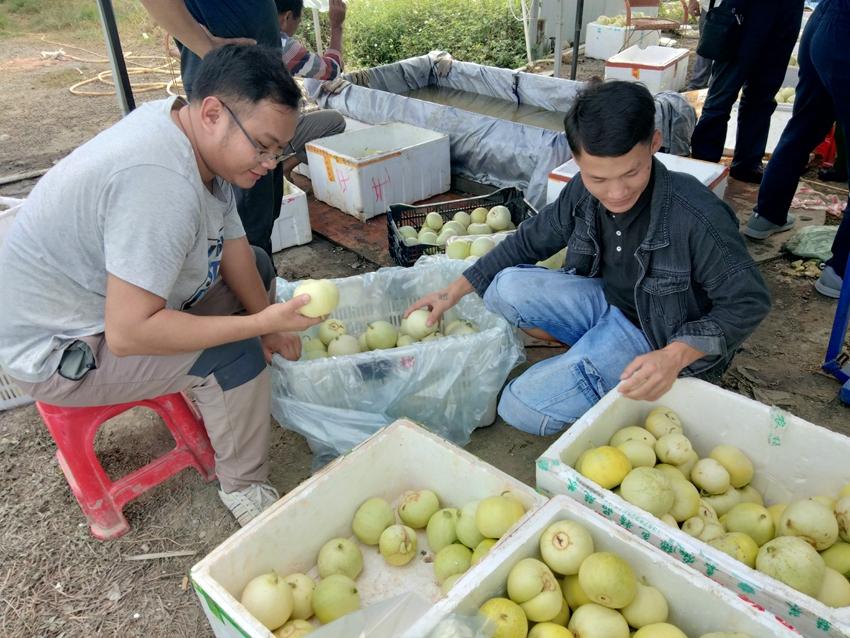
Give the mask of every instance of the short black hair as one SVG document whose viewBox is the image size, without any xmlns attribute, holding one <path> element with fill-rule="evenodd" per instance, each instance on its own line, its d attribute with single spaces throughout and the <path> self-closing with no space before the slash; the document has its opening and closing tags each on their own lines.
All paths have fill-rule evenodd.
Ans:
<svg viewBox="0 0 850 638">
<path fill-rule="evenodd" d="M 628 154 L 638 143 L 650 143 L 655 130 L 655 105 L 653 97 L 644 85 L 625 81 L 592 82 L 577 96 L 564 121 L 566 136 L 573 155 L 579 156 L 583 152 L 602 157 L 616 157 Z"/>
<path fill-rule="evenodd" d="M 301 16 L 303 9 L 303 0 L 275 0 L 277 11 L 279 15 L 290 10 L 295 18 L 299 18 Z"/>
<path fill-rule="evenodd" d="M 297 110 L 302 94 L 283 62 L 279 50 L 257 45 L 226 45 L 213 50 L 204 57 L 197 76 L 194 82 L 190 100 L 199 101 L 210 95 L 237 102 L 247 102 L 253 104 L 266 100 Z"/>
</svg>

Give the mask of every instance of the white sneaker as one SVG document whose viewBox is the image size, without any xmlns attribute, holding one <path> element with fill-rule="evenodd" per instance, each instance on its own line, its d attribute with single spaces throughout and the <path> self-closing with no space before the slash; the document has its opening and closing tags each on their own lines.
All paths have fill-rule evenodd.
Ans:
<svg viewBox="0 0 850 638">
<path fill-rule="evenodd" d="M 234 516 L 240 526 L 244 526 L 263 511 L 277 501 L 280 497 L 276 489 L 267 483 L 255 483 L 243 489 L 228 493 L 219 490 L 218 493 L 221 500 Z"/>
</svg>

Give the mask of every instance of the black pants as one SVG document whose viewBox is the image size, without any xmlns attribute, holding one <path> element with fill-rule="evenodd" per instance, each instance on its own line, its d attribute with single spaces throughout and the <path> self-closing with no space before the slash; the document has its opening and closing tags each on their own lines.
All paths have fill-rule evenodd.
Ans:
<svg viewBox="0 0 850 638">
<path fill-rule="evenodd" d="M 742 4 L 744 15 L 740 44 L 736 57 L 726 62 L 714 62 L 707 98 L 692 137 L 692 154 L 694 158 L 718 163 L 722 155 L 730 113 L 739 93 L 743 89 L 739 104 L 737 134 L 732 167 L 750 171 L 760 166 L 765 150 L 771 117 L 776 105 L 774 98 L 782 83 L 794 45 L 798 36 L 802 18 L 804 0 L 749 0 Z"/>
<path fill-rule="evenodd" d="M 798 56 L 800 69 L 793 113 L 768 164 L 759 192 L 756 210 L 759 214 L 775 224 L 784 224 L 801 175 L 805 169 L 811 152 L 826 136 L 834 122 L 838 122 L 845 132 L 850 131 L 850 0 L 822 0 L 809 21 L 802 37 Z M 832 249 L 833 256 L 828 262 L 840 276 L 844 275 L 850 248 L 850 213 L 845 213 Z"/>
</svg>

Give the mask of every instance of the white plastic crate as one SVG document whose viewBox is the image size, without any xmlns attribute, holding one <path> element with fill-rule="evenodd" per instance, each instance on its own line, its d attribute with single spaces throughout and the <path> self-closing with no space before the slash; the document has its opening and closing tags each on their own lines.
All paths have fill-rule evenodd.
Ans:
<svg viewBox="0 0 850 638">
<path fill-rule="evenodd" d="M 252 577 L 273 570 L 284 576 L 294 572 L 308 573 L 314 569 L 317 554 L 323 544 L 334 537 L 352 537 L 350 524 L 356 510 L 368 497 L 380 496 L 393 503 L 405 490 L 427 488 L 436 492 L 444 506 L 461 507 L 466 503 L 510 490 L 523 501 L 528 512 L 518 525 L 547 500 L 530 487 L 407 420 L 399 420 L 384 429 L 304 482 L 198 562 L 191 570 L 191 581 L 215 635 L 219 638 L 271 638 L 271 633 L 247 612 L 239 602 L 242 589 Z M 363 607 L 408 591 L 416 591 L 430 602 L 439 600 L 441 593 L 433 575 L 433 564 L 425 562 L 420 554 L 405 567 L 388 566 L 375 548 L 361 545 L 364 559 L 364 568 L 357 581 Z M 418 532 L 418 548 L 428 549 L 425 533 Z"/>
<path fill-rule="evenodd" d="M 642 424 L 649 411 L 655 406 L 666 406 L 677 412 L 683 421 L 684 432 L 702 458 L 720 443 L 735 445 L 744 451 L 754 464 L 755 473 L 752 485 L 763 494 L 767 504 L 836 493 L 843 484 L 850 482 L 850 439 L 787 413 L 697 379 L 678 379 L 670 391 L 655 402 L 631 401 L 613 390 L 562 435 L 537 461 L 536 479 L 538 489 L 549 494 L 567 494 L 754 603 L 765 607 L 806 636 L 845 638 L 850 634 L 850 626 L 839 619 L 850 610 L 839 612 L 753 569 L 677 529 L 673 528 L 581 475 L 572 467 L 582 451 L 595 446 L 604 445 L 617 430 L 628 425 Z"/>
<path fill-rule="evenodd" d="M 271 238 L 273 252 L 277 252 L 291 246 L 301 245 L 312 241 L 312 235 L 306 193 L 293 184 L 285 180 L 285 191 L 283 196 L 280 214 L 273 227 Z"/>
<path fill-rule="evenodd" d="M 416 202 L 447 191 L 450 187 L 450 148 L 448 135 L 402 123 L 391 123 L 322 138 L 306 145 L 314 197 L 363 221 L 386 212 L 390 204 Z"/>
<path fill-rule="evenodd" d="M 644 48 L 634 45 L 609 58 L 605 65 L 605 80 L 612 79 L 643 83 L 653 95 L 663 91 L 679 91 L 685 88 L 687 76 L 689 49 L 652 46 Z"/>
<path fill-rule="evenodd" d="M 728 179 L 728 167 L 721 164 L 699 160 L 659 152 L 654 155 L 668 170 L 686 173 L 695 177 L 720 198 L 724 197 Z M 551 203 L 557 199 L 566 183 L 572 180 L 579 171 L 579 168 L 573 157 L 570 160 L 554 169 L 549 174 L 547 186 L 547 203 Z"/>
<path fill-rule="evenodd" d="M 783 626 L 770 614 L 753 606 L 707 578 L 696 576 L 685 567 L 658 550 L 640 542 L 636 538 L 567 497 L 555 496 L 508 537 L 495 547 L 450 590 L 448 596 L 435 605 L 402 638 L 424 638 L 441 620 L 451 613 L 474 615 L 482 604 L 492 597 L 505 596 L 507 576 L 514 565 L 524 558 L 539 558 L 539 538 L 549 525 L 559 520 L 572 520 L 584 525 L 593 537 L 595 550 L 615 553 L 628 562 L 637 576 L 659 590 L 667 600 L 669 608 L 669 620 L 689 636 L 695 637 L 708 632 L 743 632 L 752 638 L 799 638 L 799 634 Z"/>
<path fill-rule="evenodd" d="M 608 25 L 601 25 L 595 22 L 587 23 L 585 38 L 585 57 L 595 59 L 606 60 L 628 47 L 635 45 L 645 47 L 658 44 L 660 32 L 656 30 L 643 30 L 637 31 L 632 27 L 620 27 Z"/>
</svg>

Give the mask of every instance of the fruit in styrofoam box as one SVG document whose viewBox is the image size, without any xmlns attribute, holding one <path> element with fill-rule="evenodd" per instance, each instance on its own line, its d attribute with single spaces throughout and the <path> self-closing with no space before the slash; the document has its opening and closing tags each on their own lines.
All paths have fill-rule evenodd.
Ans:
<svg viewBox="0 0 850 638">
<path fill-rule="evenodd" d="M 644 427 L 657 439 L 666 434 L 673 432 L 683 432 L 682 421 L 677 414 L 671 409 L 660 406 L 650 411 L 645 420 Z"/>
<path fill-rule="evenodd" d="M 834 507 L 834 513 L 838 526 L 838 534 L 840 539 L 846 542 L 850 542 L 850 495 L 840 497 Z"/>
<path fill-rule="evenodd" d="M 578 574 L 566 576 L 562 579 L 561 587 L 563 596 L 572 610 L 578 609 L 581 606 L 592 602 L 585 592 L 582 589 L 579 580 Z"/>
<path fill-rule="evenodd" d="M 749 484 L 753 478 L 754 472 L 753 464 L 743 451 L 736 447 L 731 445 L 720 445 L 711 450 L 708 456 L 717 461 L 726 469 L 730 476 L 730 484 L 734 487 L 741 488 Z"/>
<path fill-rule="evenodd" d="M 439 231 L 442 227 L 444 223 L 442 216 L 436 212 L 431 212 L 426 215 L 425 223 L 427 226 L 435 231 Z"/>
<path fill-rule="evenodd" d="M 672 527 L 678 528 L 679 524 L 677 520 L 670 513 L 666 513 L 659 517 L 662 522 Z"/>
<path fill-rule="evenodd" d="M 404 332 L 416 339 L 420 340 L 438 330 L 438 326 L 436 323 L 430 326 L 426 324 L 431 312 L 426 309 L 417 309 L 411 313 L 406 319 L 404 325 Z"/>
<path fill-rule="evenodd" d="M 763 506 L 750 502 L 740 503 L 731 509 L 725 516 L 725 528 L 730 532 L 742 532 L 751 537 L 759 547 L 775 537 L 775 526 L 769 512 Z"/>
<path fill-rule="evenodd" d="M 838 541 L 829 548 L 820 553 L 826 565 L 844 575 L 845 577 L 850 578 L 850 543 Z"/>
<path fill-rule="evenodd" d="M 486 217 L 486 222 L 494 231 L 498 231 L 507 229 L 511 221 L 511 216 L 510 211 L 505 205 L 496 205 L 489 210 Z"/>
<path fill-rule="evenodd" d="M 348 539 L 339 537 L 331 539 L 323 545 L 318 554 L 317 562 L 319 574 L 323 578 L 335 574 L 342 574 L 352 579 L 356 579 L 363 567 L 363 559 L 361 551 L 355 543 Z"/>
<path fill-rule="evenodd" d="M 292 619 L 286 623 L 280 628 L 273 632 L 275 638 L 302 638 L 312 632 L 317 628 L 314 625 L 307 621 L 302 619 Z"/>
<path fill-rule="evenodd" d="M 270 630 L 274 630 L 281 626 L 290 618 L 293 608 L 293 597 L 291 587 L 284 579 L 274 572 L 268 572 L 255 577 L 248 582 L 241 593 L 240 601 L 247 611 Z"/>
<path fill-rule="evenodd" d="M 636 631 L 632 638 L 688 638 L 685 633 L 681 631 L 678 627 L 669 623 L 655 623 L 657 624 L 647 625 Z"/>
<path fill-rule="evenodd" d="M 426 534 L 429 546 L 434 553 L 439 552 L 442 548 L 454 543 L 458 540 L 456 530 L 459 512 L 456 508 L 443 508 L 434 513 L 430 518 L 426 527 Z"/>
<path fill-rule="evenodd" d="M 474 550 L 477 546 L 485 538 L 478 529 L 475 522 L 475 515 L 480 501 L 471 501 L 463 506 L 459 511 L 455 528 L 457 538 L 461 543 Z"/>
<path fill-rule="evenodd" d="M 828 508 L 829 510 L 834 511 L 835 506 L 837 501 L 831 497 L 823 495 L 811 497 L 811 499 L 820 503 Z"/>
<path fill-rule="evenodd" d="M 623 480 L 620 486 L 621 496 L 627 501 L 656 516 L 660 516 L 669 512 L 675 502 L 675 495 L 670 480 L 662 473 L 653 468 L 645 467 L 639 467 L 630 471 Z"/>
<path fill-rule="evenodd" d="M 567 627 L 576 636 L 582 638 L 629 638 L 629 627 L 626 621 L 618 611 L 591 602 L 575 609 Z"/>
<path fill-rule="evenodd" d="M 761 546 L 756 559 L 756 569 L 782 582 L 799 591 L 814 597 L 819 593 L 823 583 L 825 568 L 824 560 L 810 544 L 796 536 L 780 536 Z"/>
<path fill-rule="evenodd" d="M 410 345 L 418 341 L 411 336 L 404 334 L 400 334 L 397 340 L 396 347 L 402 347 Z"/>
<path fill-rule="evenodd" d="M 309 279 L 299 284 L 295 289 L 293 295 L 293 299 L 307 293 L 310 297 L 310 301 L 305 305 L 298 309 L 298 313 L 304 316 L 314 318 L 328 315 L 337 307 L 339 300 L 339 292 L 337 286 L 332 281 L 326 280 L 317 280 Z"/>
<path fill-rule="evenodd" d="M 419 243 L 422 244 L 432 245 L 434 246 L 438 245 L 438 235 L 432 231 L 427 231 L 419 234 Z"/>
<path fill-rule="evenodd" d="M 775 530 L 778 528 L 780 519 L 782 514 L 787 507 L 788 503 L 776 503 L 766 507 L 769 512 L 774 523 Z"/>
<path fill-rule="evenodd" d="M 635 599 L 637 579 L 630 565 L 616 554 L 609 552 L 597 552 L 587 557 L 581 564 L 578 575 L 581 588 L 593 602 L 614 609 L 619 609 L 628 605 Z"/>
<path fill-rule="evenodd" d="M 707 494 L 703 495 L 701 500 L 706 504 L 710 505 L 714 511 L 717 517 L 723 516 L 735 506 L 741 502 L 741 497 L 740 492 L 731 487 L 724 493 L 715 495 Z"/>
<path fill-rule="evenodd" d="M 562 604 L 560 612 L 550 621 L 546 622 L 552 623 L 566 627 L 567 623 L 568 623 L 571 611 L 565 599 L 562 598 Z M 559 585 L 560 588 L 560 582 Z"/>
<path fill-rule="evenodd" d="M 361 348 L 358 339 L 350 335 L 344 334 L 333 338 L 328 345 L 328 354 L 331 356 L 343 356 L 361 353 Z"/>
<path fill-rule="evenodd" d="M 417 539 L 416 532 L 411 528 L 405 525 L 395 524 L 389 526 L 381 533 L 378 544 L 380 553 L 388 564 L 395 566 L 401 566 L 407 564 L 416 555 L 417 549 Z"/>
<path fill-rule="evenodd" d="M 396 346 L 398 331 L 391 323 L 383 320 L 380 320 L 369 323 L 365 335 L 366 343 L 370 350 L 383 349 L 388 349 Z"/>
<path fill-rule="evenodd" d="M 528 638 L 574 638 L 574 635 L 564 626 L 555 622 L 549 621 L 550 622 L 539 623 L 535 624 L 528 633 Z"/>
<path fill-rule="evenodd" d="M 470 256 L 480 257 L 495 249 L 495 244 L 491 238 L 487 237 L 479 237 L 473 241 L 470 247 Z"/>
<path fill-rule="evenodd" d="M 293 607 L 291 617 L 295 619 L 305 620 L 309 618 L 313 615 L 312 602 L 312 597 L 315 586 L 315 581 L 307 575 L 302 573 L 292 573 L 283 579 L 291 587 L 293 599 Z"/>
<path fill-rule="evenodd" d="M 700 502 L 700 497 L 697 488 L 691 483 L 686 480 L 680 479 L 669 480 L 674 494 L 673 504 L 667 513 L 677 522 L 682 522 L 698 514 Z"/>
<path fill-rule="evenodd" d="M 465 546 L 459 543 L 453 543 L 441 549 L 436 555 L 434 559 L 434 570 L 438 584 L 442 584 L 449 576 L 456 574 L 461 574 L 467 571 L 471 564 L 472 551 Z"/>
<path fill-rule="evenodd" d="M 617 448 L 609 446 L 600 446 L 588 450 L 581 461 L 580 466 L 576 468 L 582 475 L 594 481 L 606 489 L 611 489 L 619 485 L 632 468 L 627 456 Z"/>
<path fill-rule="evenodd" d="M 399 517 L 403 523 L 414 529 L 420 529 L 425 528 L 432 515 L 440 508 L 440 504 L 439 499 L 433 491 L 425 489 L 420 490 L 410 491 L 405 491 L 400 500 L 397 510 Z"/>
<path fill-rule="evenodd" d="M 737 490 L 740 495 L 740 503 L 752 503 L 764 506 L 764 500 L 760 492 L 751 485 L 747 485 Z"/>
<path fill-rule="evenodd" d="M 741 532 L 729 532 L 719 537 L 711 540 L 709 544 L 713 547 L 743 563 L 750 567 L 755 567 L 755 563 L 759 548 L 758 544 L 749 536 Z"/>
<path fill-rule="evenodd" d="M 614 433 L 608 443 L 611 446 L 616 447 L 625 442 L 633 440 L 644 443 L 654 449 L 657 438 L 644 428 L 639 426 L 627 426 Z"/>
<path fill-rule="evenodd" d="M 507 580 L 507 592 L 509 598 L 520 605 L 529 620 L 533 622 L 543 622 L 551 620 L 561 611 L 563 596 L 558 582 L 551 570 L 542 561 L 532 558 L 526 558 L 517 562 L 510 571 Z"/>
<path fill-rule="evenodd" d="M 470 214 L 465 211 L 457 211 L 453 216 L 452 220 L 460 224 L 465 228 L 468 227 L 472 220 Z"/>
<path fill-rule="evenodd" d="M 725 494 L 731 487 L 729 472 L 717 460 L 710 458 L 699 459 L 690 473 L 690 478 L 694 485 L 704 492 L 713 495 Z"/>
<path fill-rule="evenodd" d="M 418 233 L 416 229 L 412 226 L 408 225 L 402 225 L 398 230 L 400 235 L 405 238 L 416 238 Z"/>
<path fill-rule="evenodd" d="M 355 581 L 343 574 L 333 574 L 317 582 L 313 595 L 313 608 L 316 616 L 321 623 L 327 624 L 347 614 L 357 610 L 361 606 L 359 593 Z"/>
<path fill-rule="evenodd" d="M 656 442 L 654 449 L 657 457 L 661 462 L 674 465 L 679 465 L 687 461 L 693 449 L 691 442 L 685 435 L 679 432 L 671 432 L 660 437 Z"/>
<path fill-rule="evenodd" d="M 352 531 L 359 540 L 367 545 L 376 546 L 383 531 L 394 523 L 394 512 L 388 501 L 379 497 L 374 497 L 366 500 L 357 509 L 352 522 Z"/>
<path fill-rule="evenodd" d="M 594 543 L 592 537 L 585 527 L 578 523 L 568 520 L 563 520 L 551 524 L 540 537 L 539 544 L 542 559 L 556 574 L 569 575 L 577 574 L 581 563 L 594 552 Z"/>
<path fill-rule="evenodd" d="M 472 222 L 467 229 L 467 233 L 470 235 L 488 235 L 492 234 L 492 228 L 485 223 L 476 223 Z"/>
<path fill-rule="evenodd" d="M 629 460 L 633 468 L 638 467 L 654 467 L 656 463 L 656 455 L 653 449 L 649 445 L 637 440 L 629 440 L 621 443 L 615 447 L 624 453 Z"/>
<path fill-rule="evenodd" d="M 684 463 L 675 466 L 685 477 L 689 477 L 692 470 L 694 466 L 695 466 L 699 459 L 698 455 L 695 451 L 691 451 L 688 457 Z"/>
<path fill-rule="evenodd" d="M 619 610 L 630 626 L 636 629 L 656 623 L 666 622 L 669 610 L 667 601 L 663 594 L 655 587 L 638 582 L 635 596 L 631 603 Z"/>
<path fill-rule="evenodd" d="M 447 258 L 456 259 L 464 259 L 469 256 L 469 251 L 472 243 L 468 241 L 455 241 L 447 244 L 446 251 Z"/>
<path fill-rule="evenodd" d="M 810 499 L 805 499 L 790 503 L 781 516 L 776 532 L 780 536 L 797 536 L 809 543 L 818 551 L 824 550 L 831 546 L 838 538 L 839 528 L 835 514 L 825 506 L 818 502 Z"/>
<path fill-rule="evenodd" d="M 839 500 L 844 497 L 846 496 L 850 496 L 850 483 L 846 483 L 848 484 L 843 485 L 839 491 L 837 495 L 837 500 Z"/>
<path fill-rule="evenodd" d="M 507 598 L 499 597 L 487 600 L 477 611 L 489 621 L 487 626 L 494 628 L 492 638 L 526 638 L 528 631 L 528 621 L 524 612 L 518 604 Z"/>
<path fill-rule="evenodd" d="M 777 93 L 774 100 L 778 103 L 793 103 L 795 96 L 795 87 L 785 87 L 780 89 Z"/>
<path fill-rule="evenodd" d="M 327 319 L 320 324 L 318 330 L 319 341 L 326 346 L 336 337 L 342 335 L 347 334 L 347 330 L 345 325 L 343 322 L 336 319 Z"/>
<path fill-rule="evenodd" d="M 708 543 L 723 536 L 726 532 L 724 527 L 720 523 L 705 521 L 702 532 L 698 535 L 698 539 L 704 542 Z"/>
<path fill-rule="evenodd" d="M 525 514 L 525 509 L 522 503 L 512 496 L 503 494 L 485 498 L 480 501 L 475 514 L 475 522 L 480 533 L 486 538 L 499 539 Z"/>
<path fill-rule="evenodd" d="M 326 345 L 318 338 L 310 337 L 305 335 L 301 337 L 302 347 L 302 353 L 314 351 L 326 353 Z"/>
<path fill-rule="evenodd" d="M 687 476 L 676 466 L 662 463 L 657 463 L 654 467 L 657 471 L 661 472 L 671 480 L 689 480 Z"/>
<path fill-rule="evenodd" d="M 473 551 L 471 559 L 471 565 L 474 565 L 481 561 L 492 548 L 496 544 L 497 540 L 493 539 L 484 539 L 476 545 Z"/>
<path fill-rule="evenodd" d="M 483 207 L 479 207 L 470 212 L 470 223 L 474 223 L 481 224 L 485 223 L 488 211 L 488 209 Z"/>
<path fill-rule="evenodd" d="M 815 598 L 829 607 L 837 608 L 850 606 L 850 581 L 844 576 L 835 570 L 827 566 L 824 573 L 824 578 L 822 586 Z"/>
</svg>

